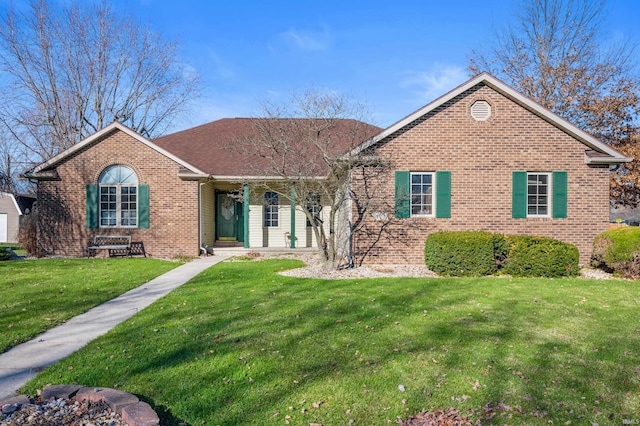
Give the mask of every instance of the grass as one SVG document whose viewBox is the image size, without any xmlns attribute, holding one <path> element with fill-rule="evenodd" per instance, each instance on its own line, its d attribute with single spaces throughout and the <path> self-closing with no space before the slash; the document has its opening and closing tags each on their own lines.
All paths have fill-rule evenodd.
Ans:
<svg viewBox="0 0 640 426">
<path fill-rule="evenodd" d="M 0 262 L 0 353 L 4 352 L 16 345 L 30 339 L 64 321 L 142 284 L 179 265 L 178 263 L 151 259 L 128 259 L 50 259 Z"/>
<path fill-rule="evenodd" d="M 454 407 L 476 419 L 481 418 L 487 404 L 501 404 L 495 418 L 482 423 L 510 425 L 582 424 L 617 425 L 640 420 L 640 324 L 637 314 L 640 304 L 637 282 L 570 279 L 536 279 L 482 278 L 317 280 L 278 276 L 275 271 L 301 266 L 296 260 L 271 260 L 255 262 L 226 262 L 214 266 L 68 358 L 46 369 L 22 389 L 32 395 L 48 383 L 111 387 L 134 393 L 157 409 L 164 425 L 281 425 L 338 424 L 383 425 L 420 411 Z"/>
</svg>

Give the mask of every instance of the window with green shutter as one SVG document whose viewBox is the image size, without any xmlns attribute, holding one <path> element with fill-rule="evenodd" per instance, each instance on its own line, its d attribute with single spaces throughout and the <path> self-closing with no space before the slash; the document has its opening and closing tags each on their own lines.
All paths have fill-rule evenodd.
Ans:
<svg viewBox="0 0 640 426">
<path fill-rule="evenodd" d="M 395 176 L 395 217 L 399 218 L 420 217 L 428 217 L 449 218 L 451 215 L 451 173 L 447 171 L 429 172 L 418 172 L 396 171 Z"/>
<path fill-rule="evenodd" d="M 106 168 L 100 175 L 98 184 L 86 184 L 86 228 L 149 228 L 149 185 L 138 185 L 138 177 L 132 169 L 123 165 L 113 165 Z"/>
<path fill-rule="evenodd" d="M 517 171 L 512 173 L 512 218 L 542 217 L 567 218 L 567 172 L 527 172 Z"/>
</svg>

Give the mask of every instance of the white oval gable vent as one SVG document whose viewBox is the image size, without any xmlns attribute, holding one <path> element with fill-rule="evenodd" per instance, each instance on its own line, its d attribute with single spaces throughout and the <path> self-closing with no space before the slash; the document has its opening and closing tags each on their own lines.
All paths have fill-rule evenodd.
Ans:
<svg viewBox="0 0 640 426">
<path fill-rule="evenodd" d="M 471 107 L 471 116 L 477 121 L 484 121 L 488 119 L 491 115 L 491 107 L 489 103 L 485 101 L 476 101 Z"/>
</svg>

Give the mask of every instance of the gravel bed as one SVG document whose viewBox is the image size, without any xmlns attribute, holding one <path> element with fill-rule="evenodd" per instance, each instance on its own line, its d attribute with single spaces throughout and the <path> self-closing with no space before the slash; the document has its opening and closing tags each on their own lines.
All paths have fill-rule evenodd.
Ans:
<svg viewBox="0 0 640 426">
<path fill-rule="evenodd" d="M 103 401 L 94 402 L 88 401 L 81 402 L 62 399 L 55 399 L 50 401 L 31 400 L 30 404 L 13 404 L 3 406 L 0 418 L 0 426 L 15 426 L 19 425 L 40 426 L 56 426 L 60 425 L 71 426 L 127 426 L 120 416 L 116 413 Z"/>
<path fill-rule="evenodd" d="M 304 262 L 307 266 L 291 270 L 280 272 L 281 275 L 305 278 L 336 279 L 368 278 L 391 277 L 427 277 L 434 278 L 439 276 L 422 265 L 369 265 L 353 268 L 346 268 L 335 270 L 327 270 L 322 267 L 318 254 L 289 255 L 279 255 L 274 255 L 260 256 L 263 258 L 284 257 L 295 258 Z M 599 269 L 595 269 L 590 267 L 583 267 L 581 271 L 580 277 L 590 279 L 606 280 L 615 278 L 611 274 Z"/>
<path fill-rule="evenodd" d="M 581 278 L 596 279 L 601 280 L 614 279 L 612 274 L 600 269 L 596 269 L 587 267 L 581 269 Z"/>
<path fill-rule="evenodd" d="M 320 265 L 309 265 L 305 267 L 281 272 L 281 275 L 305 278 L 338 279 L 367 278 L 390 277 L 437 277 L 438 275 L 428 270 L 424 265 L 371 265 L 345 269 L 333 270 L 326 270 Z"/>
</svg>

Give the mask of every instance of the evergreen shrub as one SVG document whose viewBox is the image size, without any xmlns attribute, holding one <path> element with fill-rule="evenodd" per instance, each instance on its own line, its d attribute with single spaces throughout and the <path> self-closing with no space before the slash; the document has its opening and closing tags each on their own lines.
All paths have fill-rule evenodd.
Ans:
<svg viewBox="0 0 640 426">
<path fill-rule="evenodd" d="M 508 254 L 503 269 L 504 274 L 521 277 L 572 277 L 579 275 L 579 252 L 576 246 L 550 238 L 545 237 L 521 235 L 505 236 L 508 247 Z"/>
<path fill-rule="evenodd" d="M 609 230 L 597 235 L 594 241 L 594 245 L 592 257 L 592 265 L 609 271 L 618 273 L 624 277 L 633 279 L 640 278 L 640 227 L 624 227 Z"/>
<path fill-rule="evenodd" d="M 442 231 L 430 234 L 427 238 L 425 244 L 425 263 L 429 269 L 443 276 L 482 276 L 495 273 L 506 249 L 502 235 L 481 231 Z"/>
<path fill-rule="evenodd" d="M 579 251 L 574 245 L 546 237 L 528 236 L 510 236 L 482 231 L 443 231 L 430 234 L 425 241 L 425 264 L 431 270 L 442 276 L 483 276 L 498 273 L 503 273 L 515 276 L 550 277 L 576 276 L 579 272 Z"/>
</svg>

